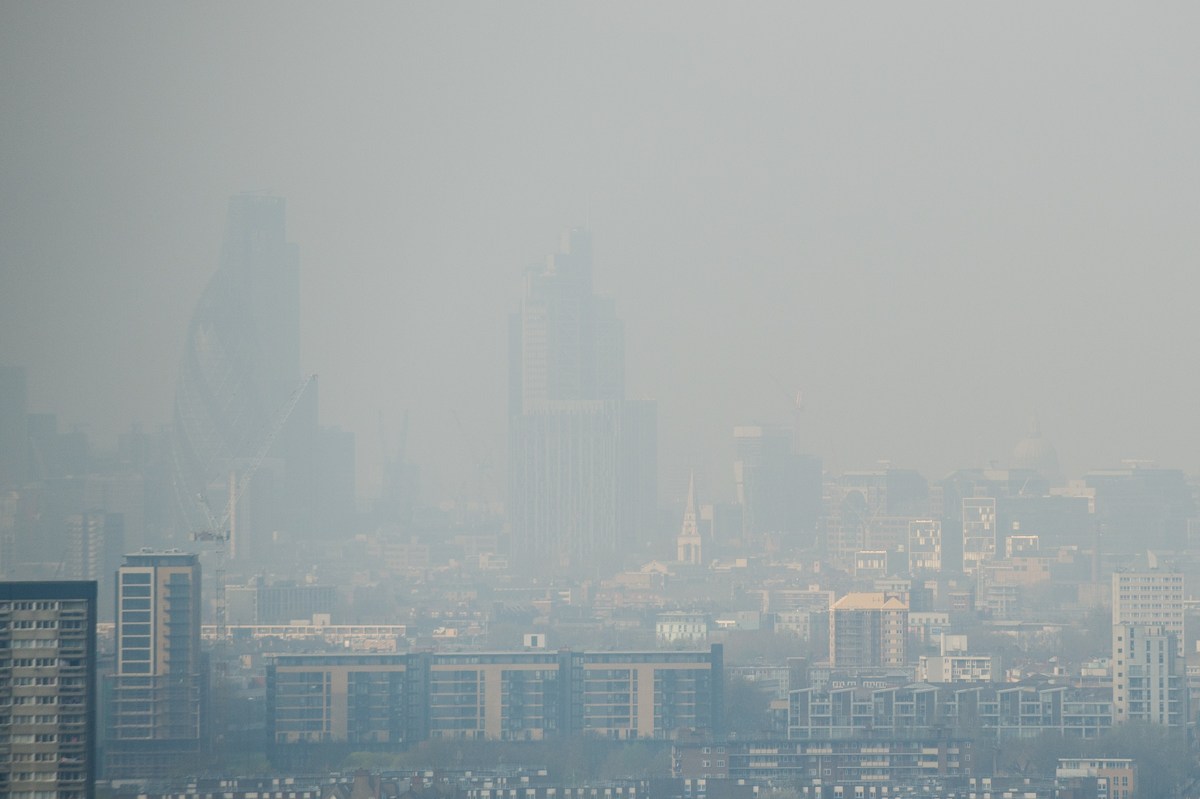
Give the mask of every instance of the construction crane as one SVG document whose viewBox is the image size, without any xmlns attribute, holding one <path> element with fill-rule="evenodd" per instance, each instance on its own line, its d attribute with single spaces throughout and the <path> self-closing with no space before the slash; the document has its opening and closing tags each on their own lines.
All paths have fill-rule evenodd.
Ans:
<svg viewBox="0 0 1200 799">
<path fill-rule="evenodd" d="M 237 557 L 236 516 L 238 501 L 270 451 L 280 433 L 316 375 L 312 374 L 305 377 L 275 415 L 270 429 L 247 466 L 239 474 L 235 468 L 230 471 L 228 497 L 223 515 L 218 520 L 204 494 L 200 494 L 196 497 L 208 524 L 207 529 L 191 532 L 192 541 L 203 542 L 217 543 L 215 579 L 216 597 L 216 632 L 218 641 L 224 641 L 226 630 L 225 579 L 225 557 L 227 544 L 230 557 Z"/>
</svg>

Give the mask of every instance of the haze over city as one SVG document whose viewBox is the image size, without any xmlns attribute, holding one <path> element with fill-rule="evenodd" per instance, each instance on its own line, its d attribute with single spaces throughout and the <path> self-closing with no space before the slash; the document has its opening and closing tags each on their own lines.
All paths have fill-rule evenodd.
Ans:
<svg viewBox="0 0 1200 799">
<path fill-rule="evenodd" d="M 697 3 L 121 3 L 0 2 L 0 796 L 13 799 L 954 799 L 1200 799 L 1200 380 L 1196 315 L 1200 250 L 1200 11 L 1197 6 Z"/>
<path fill-rule="evenodd" d="M 300 248 L 301 365 L 321 378 L 321 420 L 357 434 L 360 495 L 379 487 L 382 439 L 394 447 L 407 409 L 410 451 L 430 500 L 453 497 L 487 460 L 502 487 L 505 466 L 506 318 L 520 300 L 522 270 L 545 259 L 566 227 L 592 230 L 597 290 L 612 296 L 627 329 L 627 395 L 658 399 L 660 499 L 678 504 L 693 468 L 707 496 L 731 497 L 732 426 L 757 421 L 791 424 L 795 392 L 803 392 L 802 441 L 832 469 L 869 468 L 881 459 L 937 477 L 959 466 L 1004 463 L 1036 413 L 1069 476 L 1134 457 L 1195 471 L 1200 430 L 1192 405 L 1198 378 L 1181 357 L 1195 348 L 1197 134 L 1195 9 L 1094 8 L 1070 3 L 1036 8 L 740 6 L 379 5 L 344 10 L 315 5 L 9 4 L 0 11 L 0 95 L 0 361 L 27 367 L 31 403 L 106 445 L 135 421 L 150 431 L 168 423 L 187 321 L 219 258 L 228 196 L 258 190 L 287 198 L 287 238 Z"/>
</svg>

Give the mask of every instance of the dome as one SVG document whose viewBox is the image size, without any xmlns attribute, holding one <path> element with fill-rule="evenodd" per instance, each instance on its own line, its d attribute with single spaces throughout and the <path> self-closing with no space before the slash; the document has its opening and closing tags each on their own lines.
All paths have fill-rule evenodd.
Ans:
<svg viewBox="0 0 1200 799">
<path fill-rule="evenodd" d="M 1041 433 L 1039 423 L 1034 419 L 1026 436 L 1019 441 L 1012 451 L 1010 466 L 1015 469 L 1030 469 L 1038 472 L 1043 476 L 1053 480 L 1059 476 L 1059 464 L 1056 449 Z"/>
</svg>

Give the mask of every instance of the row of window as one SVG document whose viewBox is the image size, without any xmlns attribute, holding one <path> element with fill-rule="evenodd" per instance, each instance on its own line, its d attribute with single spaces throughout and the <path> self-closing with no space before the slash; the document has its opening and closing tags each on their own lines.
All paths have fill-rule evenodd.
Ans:
<svg viewBox="0 0 1200 799">
<path fill-rule="evenodd" d="M 31 638 L 29 639 L 0 639 L 0 648 L 8 648 L 10 647 L 19 649 L 36 648 L 57 648 L 60 644 L 60 639 L 56 638 Z"/>
<path fill-rule="evenodd" d="M 18 753 L 0 755 L 0 762 L 57 762 L 61 756 L 55 750 L 50 752 Z"/>
<path fill-rule="evenodd" d="M 11 629 L 57 629 L 59 626 L 59 620 L 41 620 L 20 619 L 11 621 Z M 0 622 L 0 629 L 7 629 L 10 625 L 8 622 Z M 82 624 L 79 622 L 71 622 L 77 625 Z"/>
<path fill-rule="evenodd" d="M 16 705 L 50 705 L 57 704 L 58 700 L 57 696 L 51 695 L 49 696 L 18 696 L 11 699 L 11 704 Z"/>
<path fill-rule="evenodd" d="M 26 724 L 58 724 L 60 720 L 63 724 L 75 724 L 84 722 L 83 716 L 63 714 L 64 715 L 50 714 L 20 715 L 10 716 L 6 714 L 0 714 L 0 726 L 11 724 L 19 725 Z"/>
<path fill-rule="evenodd" d="M 60 684 L 60 678 L 56 677 L 26 677 L 13 677 L 11 684 L 14 686 L 54 686 Z M 83 681 L 78 678 L 61 678 L 61 684 L 65 686 L 72 685 L 82 685 Z"/>
</svg>

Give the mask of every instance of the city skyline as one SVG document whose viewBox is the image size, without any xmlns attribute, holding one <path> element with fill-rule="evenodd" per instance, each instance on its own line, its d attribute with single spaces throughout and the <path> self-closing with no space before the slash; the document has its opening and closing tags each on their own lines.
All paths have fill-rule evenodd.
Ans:
<svg viewBox="0 0 1200 799">
<path fill-rule="evenodd" d="M 89 4 L 0 2 L 0 687 L 0 794 L 13 799 L 602 799 L 764 799 L 1016 796 L 1032 799 L 1200 799 L 1200 373 L 1194 296 L 1200 295 L 1200 102 L 1200 6 L 716 3 L 319 4 Z"/>
<path fill-rule="evenodd" d="M 326 418 L 357 433 L 366 494 L 380 481 L 380 415 L 390 449 L 409 410 L 410 450 L 435 494 L 446 498 L 480 460 L 504 461 L 504 320 L 522 273 L 564 227 L 592 228 L 604 292 L 621 298 L 628 338 L 646 342 L 628 358 L 628 394 L 660 401 L 664 499 L 683 496 L 692 469 L 704 493 L 731 494 L 729 429 L 742 423 L 789 423 L 796 392 L 804 392 L 806 439 L 832 469 L 866 468 L 882 458 L 936 477 L 956 467 L 1004 460 L 1036 412 L 1070 475 L 1132 457 L 1196 471 L 1200 432 L 1186 403 L 1196 387 L 1162 342 L 1194 343 L 1186 300 L 1194 240 L 1190 143 L 1198 119 L 1186 97 L 1197 59 L 1179 26 L 1150 15 L 1102 14 L 1086 32 L 1066 9 L 1042 10 L 1038 28 L 964 9 L 945 10 L 959 35 L 946 38 L 898 8 L 861 19 L 847 10 L 701 18 L 658 9 L 630 20 L 596 8 L 454 17 L 449 10 L 392 10 L 375 24 L 304 11 L 280 21 L 270 9 L 238 9 L 240 25 L 218 25 L 200 9 L 88 12 L 76 32 L 59 36 L 53 12 L 6 8 L 4 66 L 22 78 L 1 89 L 15 129 L 2 164 L 5 187 L 0 361 L 30 367 L 31 401 L 107 443 L 136 420 L 151 430 L 166 422 L 186 320 L 218 256 L 226 197 L 263 186 L 290 201 L 289 238 L 301 246 L 303 371 L 321 374 Z M 348 60 L 319 55 L 294 72 L 260 68 L 259 52 L 328 36 L 362 43 Z M 363 134 L 344 151 L 328 116 Z M 179 28 L 197 36 L 168 47 L 162 32 Z M 178 96 L 195 97 L 194 112 L 171 111 Z M 55 72 L 27 68 L 52 58 L 67 66 Z M 71 69 L 72 52 L 90 57 L 88 70 Z M 540 49 L 563 63 L 544 70 Z M 91 159 L 124 146 L 121 159 Z M 452 297 L 455 314 L 432 311 Z"/>
</svg>

